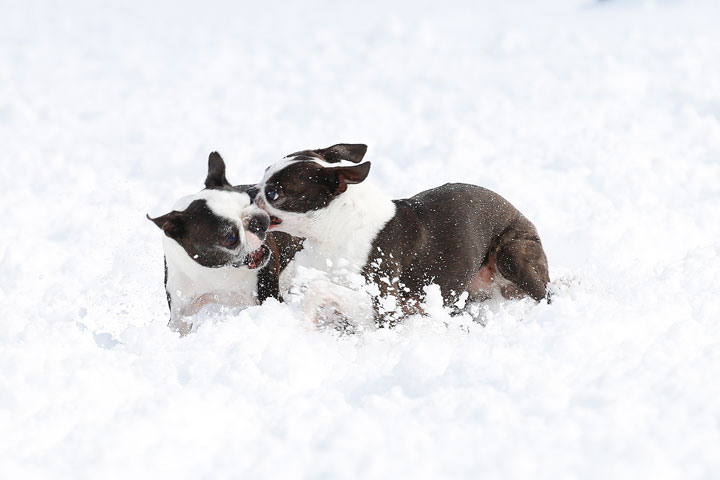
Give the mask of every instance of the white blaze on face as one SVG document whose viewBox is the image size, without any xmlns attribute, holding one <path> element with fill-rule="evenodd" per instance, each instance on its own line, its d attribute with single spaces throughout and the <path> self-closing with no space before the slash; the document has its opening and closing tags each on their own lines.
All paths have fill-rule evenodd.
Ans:
<svg viewBox="0 0 720 480">
<path fill-rule="evenodd" d="M 280 171 L 287 166 L 297 161 L 297 159 L 285 157 L 279 161 L 273 164 L 267 168 L 264 175 L 260 185 L 264 187 L 266 181 L 276 173 Z M 264 193 L 263 191 L 259 193 Z"/>
<path fill-rule="evenodd" d="M 315 163 L 325 168 L 349 167 L 355 167 L 359 165 L 364 162 L 357 163 L 346 160 L 342 160 L 338 162 L 334 162 L 332 163 L 321 160 L 322 159 L 313 158 L 307 160 Z"/>
<path fill-rule="evenodd" d="M 325 168 L 344 167 L 349 167 L 356 166 L 359 164 L 345 160 L 333 163 L 327 162 L 318 158 L 313 158 L 303 157 L 300 159 L 296 157 L 286 157 L 268 167 L 266 170 L 262 180 L 259 185 L 263 187 L 269 178 L 289 165 L 298 162 L 313 162 Z M 261 189 L 260 193 L 264 193 Z"/>
<path fill-rule="evenodd" d="M 225 218 L 235 223 L 242 223 L 243 219 L 252 213 L 251 205 L 249 196 L 245 193 L 220 190 L 206 190 L 201 192 L 209 208 L 217 215 Z"/>
</svg>

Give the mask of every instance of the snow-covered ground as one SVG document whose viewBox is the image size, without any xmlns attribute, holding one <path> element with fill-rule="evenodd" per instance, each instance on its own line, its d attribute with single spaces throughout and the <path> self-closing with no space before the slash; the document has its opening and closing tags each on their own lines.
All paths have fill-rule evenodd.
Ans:
<svg viewBox="0 0 720 480">
<path fill-rule="evenodd" d="M 373 0 L 351 5 L 319 0 L 311 2 L 0 2 L 0 458 L 1 478 L 530 478 L 534 479 L 719 478 L 720 472 L 720 4 L 716 1 L 593 1 L 587 0 L 430 2 Z M 209 308 L 198 315 L 199 331 L 180 340 L 167 329 L 160 232 L 143 215 L 166 213 L 178 197 L 201 189 L 209 151 L 220 150 L 228 163 L 230 181 L 246 184 L 260 179 L 265 166 L 288 152 L 340 142 L 367 142 L 374 181 L 399 198 L 451 180 L 480 184 L 503 194 L 535 223 L 543 239 L 558 292 L 552 305 L 490 300 L 480 314 L 486 326 L 436 310 L 431 318 L 413 318 L 400 328 L 344 336 L 301 323 L 291 305 L 272 303 L 238 312 Z"/>
</svg>

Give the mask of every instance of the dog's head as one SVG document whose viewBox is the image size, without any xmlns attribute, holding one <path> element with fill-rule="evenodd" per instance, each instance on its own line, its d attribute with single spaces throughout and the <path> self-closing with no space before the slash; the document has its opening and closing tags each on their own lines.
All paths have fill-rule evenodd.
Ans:
<svg viewBox="0 0 720 480">
<path fill-rule="evenodd" d="M 196 194 L 180 199 L 170 213 L 156 218 L 150 218 L 167 236 L 181 246 L 190 259 L 204 267 L 215 268 L 231 266 L 255 269 L 264 266 L 270 258 L 270 250 L 263 244 L 270 221 L 268 214 L 253 204 L 246 187 L 232 187 L 226 178 L 224 161 L 217 152 L 212 152 L 208 161 L 208 173 L 205 183 L 206 189 Z"/>
<path fill-rule="evenodd" d="M 296 235 L 308 236 L 308 222 L 329 206 L 339 197 L 348 190 L 348 186 L 363 182 L 370 171 L 370 162 L 361 163 L 367 149 L 367 145 L 357 144 L 338 144 L 327 148 L 301 151 L 287 156 L 267 169 L 262 182 L 251 191 L 256 203 L 271 215 L 271 227 Z"/>
</svg>

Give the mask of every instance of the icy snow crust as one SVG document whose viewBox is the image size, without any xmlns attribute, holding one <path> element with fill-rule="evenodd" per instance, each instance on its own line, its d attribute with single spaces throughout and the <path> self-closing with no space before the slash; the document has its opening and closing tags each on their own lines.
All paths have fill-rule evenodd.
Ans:
<svg viewBox="0 0 720 480">
<path fill-rule="evenodd" d="M 720 478 L 720 216 L 720 4 L 710 1 L 551 1 L 541 2 L 364 2 L 361 9 L 327 2 L 283 5 L 228 3 L 3 2 L 0 17 L 0 136 L 3 227 L 0 231 L 0 477 L 5 478 L 547 478 Z M 466 316 L 451 318 L 434 304 L 430 318 L 413 318 L 400 328 L 347 335 L 301 323 L 293 306 L 274 302 L 237 312 L 211 307 L 197 315 L 198 332 L 179 340 L 167 327 L 160 231 L 143 216 L 165 214 L 178 198 L 201 189 L 209 151 L 220 150 L 228 164 L 228 177 L 237 184 L 259 181 L 266 166 L 290 152 L 344 141 L 368 143 L 372 178 L 397 199 L 452 180 L 476 183 L 501 193 L 537 224 L 558 290 L 552 305 L 494 299 L 479 307 L 477 323 Z"/>
</svg>

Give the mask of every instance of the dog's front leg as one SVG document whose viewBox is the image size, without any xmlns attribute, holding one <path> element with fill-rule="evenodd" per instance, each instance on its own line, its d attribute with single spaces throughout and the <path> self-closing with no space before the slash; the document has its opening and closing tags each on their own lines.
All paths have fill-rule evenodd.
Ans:
<svg viewBox="0 0 720 480">
<path fill-rule="evenodd" d="M 177 331 L 182 338 L 191 332 L 193 325 L 189 318 L 195 315 L 205 306 L 211 303 L 216 303 L 219 301 L 218 294 L 212 292 L 208 292 L 194 298 L 190 302 L 176 308 L 172 309 L 170 321 L 168 325 L 173 331 Z"/>
<path fill-rule="evenodd" d="M 352 326 L 357 326 L 365 328 L 374 327 L 375 310 L 370 295 L 362 289 L 357 290 L 346 287 L 324 280 L 315 280 L 308 287 L 304 295 L 302 307 L 303 317 L 315 324 L 343 322 Z"/>
<path fill-rule="evenodd" d="M 168 326 L 171 330 L 179 333 L 181 337 L 186 336 L 191 331 L 193 324 L 187 321 L 188 317 L 172 312 Z"/>
</svg>

